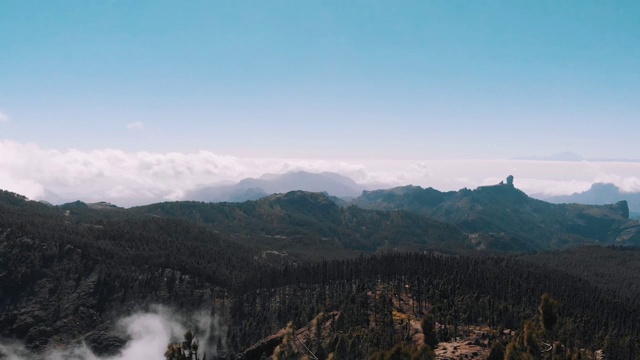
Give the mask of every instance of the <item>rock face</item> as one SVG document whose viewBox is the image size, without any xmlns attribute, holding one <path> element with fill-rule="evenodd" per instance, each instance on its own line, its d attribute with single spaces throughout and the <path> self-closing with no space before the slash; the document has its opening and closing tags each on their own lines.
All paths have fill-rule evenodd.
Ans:
<svg viewBox="0 0 640 360">
<path fill-rule="evenodd" d="M 628 220 L 630 214 L 628 205 L 627 201 L 622 200 L 616 203 L 611 206 L 613 211 L 619 212 L 617 213 L 624 218 Z"/>
<path fill-rule="evenodd" d="M 514 177 L 511 175 L 510 174 L 507 178 L 507 185 L 510 186 L 514 186 L 513 180 L 514 182 Z"/>
</svg>

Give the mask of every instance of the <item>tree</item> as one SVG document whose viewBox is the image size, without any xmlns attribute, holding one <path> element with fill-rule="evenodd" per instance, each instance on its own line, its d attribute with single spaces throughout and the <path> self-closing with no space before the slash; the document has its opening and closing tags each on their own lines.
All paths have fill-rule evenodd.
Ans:
<svg viewBox="0 0 640 360">
<path fill-rule="evenodd" d="M 424 343 L 430 347 L 431 349 L 435 350 L 439 342 L 439 341 L 435 327 L 436 323 L 434 317 L 430 314 L 426 314 L 421 321 L 421 325 L 424 337 Z"/>
<path fill-rule="evenodd" d="M 557 324 L 558 318 L 557 310 L 559 306 L 559 302 L 551 297 L 548 293 L 544 293 L 541 298 L 541 302 L 539 306 L 540 320 L 544 330 L 548 332 L 552 331 L 556 324 Z"/>
<path fill-rule="evenodd" d="M 503 360 L 505 357 L 505 349 L 504 345 L 501 340 L 497 340 L 492 343 L 489 355 L 488 356 L 487 360 Z"/>
<path fill-rule="evenodd" d="M 202 359 L 198 358 L 198 343 L 193 334 L 189 329 L 184 335 L 184 341 L 181 343 L 172 343 L 168 344 L 167 349 L 164 355 L 166 360 L 206 360 L 206 353 Z"/>
<path fill-rule="evenodd" d="M 536 335 L 536 330 L 537 326 L 533 321 L 527 320 L 524 325 L 523 334 L 524 349 L 526 350 L 526 354 L 530 356 L 527 357 L 534 359 L 540 358 L 541 353 L 540 344 L 540 339 Z"/>
<path fill-rule="evenodd" d="M 506 351 L 504 357 L 505 360 L 520 360 L 522 357 L 522 355 L 518 348 L 515 338 L 507 345 Z"/>
<path fill-rule="evenodd" d="M 281 360 L 298 359 L 302 356 L 297 350 L 295 344 L 295 330 L 292 322 L 289 322 L 287 326 L 285 335 L 284 335 L 282 343 L 276 347 L 273 354 L 273 358 L 276 360 Z"/>
</svg>

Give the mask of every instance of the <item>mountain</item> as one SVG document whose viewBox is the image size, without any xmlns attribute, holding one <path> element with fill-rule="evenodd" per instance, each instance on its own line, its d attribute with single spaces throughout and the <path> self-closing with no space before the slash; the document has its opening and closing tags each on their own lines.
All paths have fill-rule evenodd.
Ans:
<svg viewBox="0 0 640 360">
<path fill-rule="evenodd" d="M 583 161 L 592 162 L 640 162 L 640 160 L 636 158 L 585 158 L 578 154 L 568 151 L 563 152 L 546 156 L 524 156 L 511 158 L 514 160 L 522 160 L 545 161 L 556 161 L 579 162 Z"/>
<path fill-rule="evenodd" d="M 327 172 L 319 173 L 311 173 L 302 171 L 279 174 L 265 174 L 259 178 L 246 178 L 233 185 L 206 186 L 188 192 L 182 199 L 210 202 L 241 202 L 249 200 L 256 200 L 270 194 L 281 193 L 297 190 L 313 192 L 324 192 L 339 197 L 351 197 L 359 195 L 365 187 L 356 183 L 351 179 L 336 173 Z"/>
<path fill-rule="evenodd" d="M 200 225 L 178 219 L 126 216 L 126 210 L 107 206 L 91 207 L 79 202 L 57 207 L 29 200 L 22 196 L 0 190 L 0 337 L 22 339 L 31 350 L 71 344 L 79 338 L 100 354 L 115 351 L 127 341 L 110 326 L 115 314 L 128 315 L 157 303 L 178 306 L 185 310 L 200 309 L 204 301 L 213 302 L 216 291 L 221 294 L 243 281 L 243 277 L 262 264 L 253 260 L 254 250 L 242 246 Z M 0 359 L 3 355 L 4 348 L 0 346 Z"/>
<path fill-rule="evenodd" d="M 299 358 L 310 351 L 322 358 L 365 358 L 396 352 L 395 358 L 408 358 L 397 352 L 424 350 L 424 335 L 437 333 L 441 343 L 435 353 L 459 349 L 473 359 L 493 348 L 519 339 L 502 329 L 514 329 L 521 334 L 523 319 L 536 319 L 541 295 L 548 292 L 562 304 L 556 332 L 559 340 L 568 339 L 568 346 L 586 349 L 603 349 L 609 358 L 636 358 L 640 341 L 638 292 L 633 275 L 640 253 L 622 248 L 593 248 L 589 251 L 565 252 L 550 257 L 472 256 L 474 247 L 456 226 L 405 210 L 380 211 L 338 206 L 326 194 L 296 191 L 241 203 L 166 202 L 127 210 L 103 204 L 92 206 L 79 202 L 56 206 L 39 203 L 16 194 L 0 191 L 0 337 L 24 341 L 29 348 L 41 352 L 31 358 L 47 358 L 42 351 L 81 348 L 83 343 L 98 354 L 114 354 L 138 340 L 125 335 L 115 322 L 122 316 L 142 314 L 154 304 L 170 306 L 184 313 L 199 311 L 199 319 L 180 315 L 194 326 L 208 358 L 258 359 L 276 354 L 281 358 Z M 529 201 L 509 184 L 457 192 L 434 199 L 429 190 L 425 207 L 469 208 L 474 215 L 480 206 L 502 198 L 498 206 L 514 206 Z M 609 207 L 582 207 L 593 216 L 582 218 L 585 223 L 621 217 L 624 205 Z M 580 267 L 569 271 L 558 270 L 571 263 L 580 263 Z M 599 269 L 622 258 L 622 265 Z M 57 358 L 79 358 L 65 351 Z M 2 340 L 0 356 L 9 348 Z M 292 348 L 289 333 L 297 338 Z"/>
<path fill-rule="evenodd" d="M 362 209 L 354 206 L 340 207 L 327 194 L 298 191 L 293 191 L 285 194 L 274 194 L 258 200 L 235 203 L 169 202 L 129 209 L 128 213 L 140 216 L 154 216 L 183 219 L 202 224 L 218 232 L 230 235 L 240 243 L 265 250 L 316 258 L 340 258 L 364 252 L 399 249 L 410 250 L 436 250 L 444 252 L 467 251 L 473 250 L 455 226 L 430 219 L 408 211 L 386 212 Z"/>
<path fill-rule="evenodd" d="M 535 156 L 517 157 L 513 159 L 518 160 L 527 160 L 548 161 L 563 161 L 576 162 L 586 160 L 580 155 L 572 152 L 567 151 L 547 156 Z"/>
<path fill-rule="evenodd" d="M 403 187 L 386 190 L 366 191 L 359 197 L 352 200 L 351 204 L 367 209 L 388 210 L 396 209 L 406 210 L 441 221 L 454 224 L 463 231 L 469 234 L 471 240 L 480 248 L 488 248 L 512 251 L 535 251 L 555 249 L 590 243 L 640 245 L 640 223 L 629 219 L 629 211 L 627 203 L 623 201 L 610 205 L 593 206 L 574 204 L 553 204 L 528 197 L 525 193 L 514 187 L 512 180 L 493 186 L 485 186 L 472 190 L 465 189 L 455 192 L 440 192 L 431 188 L 425 189 L 413 186 Z"/>
<path fill-rule="evenodd" d="M 627 193 L 623 192 L 615 184 L 607 183 L 594 183 L 589 190 L 579 193 L 574 193 L 570 195 L 546 197 L 539 197 L 544 200 L 554 203 L 573 203 L 595 205 L 608 204 L 620 201 L 627 201 L 630 211 L 636 213 L 640 212 L 640 193 Z"/>
</svg>

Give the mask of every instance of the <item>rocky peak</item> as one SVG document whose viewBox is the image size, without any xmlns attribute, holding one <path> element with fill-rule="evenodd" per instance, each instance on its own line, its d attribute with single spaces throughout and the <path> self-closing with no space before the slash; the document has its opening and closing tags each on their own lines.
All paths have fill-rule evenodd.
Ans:
<svg viewBox="0 0 640 360">
<path fill-rule="evenodd" d="M 619 201 L 611 206 L 612 209 L 626 219 L 629 219 L 629 209 L 628 204 L 626 200 L 621 200 L 623 201 Z"/>
</svg>

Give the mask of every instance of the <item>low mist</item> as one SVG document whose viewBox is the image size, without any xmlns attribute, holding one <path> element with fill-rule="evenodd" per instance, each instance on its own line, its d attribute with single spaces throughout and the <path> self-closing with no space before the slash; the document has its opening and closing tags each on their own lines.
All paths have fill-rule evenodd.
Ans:
<svg viewBox="0 0 640 360">
<path fill-rule="evenodd" d="M 33 353 L 26 349 L 24 345 L 14 340 L 0 339 L 0 359 L 5 360 L 117 360 L 139 360 L 143 359 L 154 360 L 163 360 L 168 344 L 182 341 L 184 333 L 188 330 L 193 331 L 200 347 L 199 354 L 215 355 L 218 350 L 216 346 L 225 341 L 217 341 L 220 339 L 225 340 L 218 316 L 212 316 L 206 311 L 201 311 L 188 316 L 182 316 L 164 306 L 154 306 L 150 311 L 138 313 L 118 320 L 114 330 L 119 335 L 128 340 L 117 355 L 97 356 L 85 343 L 70 345 L 64 349 L 49 350 L 42 353 Z"/>
</svg>

